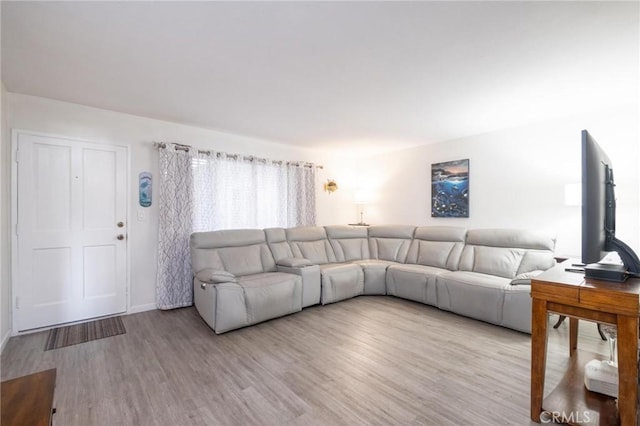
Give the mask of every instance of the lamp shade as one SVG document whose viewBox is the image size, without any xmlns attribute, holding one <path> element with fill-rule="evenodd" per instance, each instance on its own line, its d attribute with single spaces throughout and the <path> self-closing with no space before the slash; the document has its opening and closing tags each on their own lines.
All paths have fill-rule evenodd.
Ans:
<svg viewBox="0 0 640 426">
<path fill-rule="evenodd" d="M 371 202 L 371 195 L 370 191 L 361 188 L 357 189 L 356 189 L 354 197 L 356 205 L 357 204 L 367 204 Z"/>
</svg>

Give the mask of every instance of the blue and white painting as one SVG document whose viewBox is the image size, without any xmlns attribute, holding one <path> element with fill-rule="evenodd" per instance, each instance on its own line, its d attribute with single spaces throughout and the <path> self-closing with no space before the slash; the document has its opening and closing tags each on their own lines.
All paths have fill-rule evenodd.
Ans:
<svg viewBox="0 0 640 426">
<path fill-rule="evenodd" d="M 431 217 L 461 217 L 465 218 L 469 217 L 469 159 L 432 164 L 431 169 L 431 177 L 432 181 L 431 190 Z"/>
</svg>

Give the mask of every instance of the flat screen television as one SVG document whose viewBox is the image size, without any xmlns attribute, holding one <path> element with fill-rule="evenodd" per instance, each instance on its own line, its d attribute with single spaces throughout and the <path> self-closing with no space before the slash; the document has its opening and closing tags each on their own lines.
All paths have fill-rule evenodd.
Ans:
<svg viewBox="0 0 640 426">
<path fill-rule="evenodd" d="M 589 278 L 602 279 L 612 281 L 623 281 L 630 276 L 640 276 L 640 261 L 637 255 L 628 245 L 616 238 L 615 234 L 616 226 L 616 208 L 615 189 L 612 164 L 607 155 L 592 137 L 587 130 L 583 130 L 581 135 L 582 149 L 582 262 L 585 266 L 585 276 Z M 597 264 L 606 254 L 613 251 L 617 252 L 624 265 L 617 265 Z"/>
</svg>

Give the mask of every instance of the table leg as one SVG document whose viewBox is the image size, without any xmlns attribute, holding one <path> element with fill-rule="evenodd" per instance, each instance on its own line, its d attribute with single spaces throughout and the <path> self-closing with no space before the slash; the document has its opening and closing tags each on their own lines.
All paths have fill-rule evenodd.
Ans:
<svg viewBox="0 0 640 426">
<path fill-rule="evenodd" d="M 617 320 L 618 358 L 619 391 L 618 406 L 621 426 L 627 426 L 636 425 L 636 415 L 638 404 L 637 398 L 638 396 L 638 368 L 637 361 L 638 339 L 638 318 L 629 316 L 618 315 Z"/>
<path fill-rule="evenodd" d="M 532 325 L 531 348 L 531 411 L 530 415 L 532 420 L 539 423 L 542 410 L 543 395 L 544 389 L 546 361 L 547 329 L 548 324 L 547 301 L 534 298 L 532 300 Z"/>
<path fill-rule="evenodd" d="M 578 328 L 579 324 L 579 319 L 571 317 L 570 320 L 570 329 L 569 336 L 570 350 L 569 355 L 574 356 L 577 348 Z"/>
</svg>

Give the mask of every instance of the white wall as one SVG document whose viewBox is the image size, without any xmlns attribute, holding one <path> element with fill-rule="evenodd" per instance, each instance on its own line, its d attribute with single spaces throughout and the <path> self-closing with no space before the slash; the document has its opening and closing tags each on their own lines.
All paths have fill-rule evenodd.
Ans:
<svg viewBox="0 0 640 426">
<path fill-rule="evenodd" d="M 165 141 L 182 143 L 198 147 L 275 159 L 311 161 L 324 166 L 317 174 L 318 225 L 352 222 L 353 201 L 343 190 L 330 195 L 322 191 L 322 184 L 328 177 L 338 180 L 352 169 L 350 162 L 338 159 L 321 152 L 294 148 L 290 146 L 184 125 L 145 118 L 37 97 L 8 93 L 8 123 L 11 128 L 64 136 L 96 142 L 130 146 L 130 152 L 129 216 L 130 284 L 130 313 L 155 308 L 156 259 L 158 215 L 157 192 L 151 207 L 143 208 L 138 205 L 137 176 L 142 171 L 151 171 L 157 186 L 158 175 L 157 152 L 152 146 L 152 141 Z M 138 211 L 145 212 L 145 220 L 141 222 L 136 219 Z M 3 160 L 3 165 L 11 164 Z"/>
<path fill-rule="evenodd" d="M 6 106 L 7 94 L 3 82 L 0 89 L 0 114 L 1 118 L 0 127 L 0 350 L 4 347 L 11 333 L 11 303 L 10 290 L 11 286 L 10 275 L 11 271 L 9 235 L 10 197 L 10 144 L 9 129 L 7 123 L 7 104 Z"/>
<path fill-rule="evenodd" d="M 318 225 L 354 223 L 358 218 L 352 195 L 357 186 L 370 189 L 374 196 L 373 202 L 365 207 L 365 220 L 372 224 L 399 223 L 422 225 L 458 225 L 468 227 L 515 227 L 554 230 L 558 235 L 557 253 L 578 255 L 580 251 L 580 208 L 564 206 L 564 185 L 580 182 L 580 129 L 587 128 L 609 155 L 615 167 L 618 199 L 618 236 L 638 251 L 640 239 L 639 175 L 637 161 L 640 157 L 637 105 L 515 129 L 508 129 L 356 160 L 343 158 L 336 154 L 305 150 L 245 137 L 41 98 L 5 92 L 3 86 L 2 131 L 0 207 L 1 256 L 0 331 L 4 337 L 10 329 L 10 306 L 9 203 L 10 139 L 7 132 L 11 128 L 65 136 L 91 141 L 130 146 L 131 151 L 129 248 L 131 254 L 130 277 L 130 313 L 154 308 L 157 240 L 157 202 L 146 210 L 146 221 L 137 222 L 137 174 L 142 171 L 151 171 L 157 179 L 157 152 L 151 145 L 152 141 L 173 141 L 204 148 L 271 158 L 312 161 L 324 165 L 324 169 L 318 171 L 317 186 Z M 436 219 L 430 217 L 430 165 L 433 163 L 469 157 L 471 178 L 470 196 L 471 212 L 469 219 Z M 335 179 L 341 189 L 332 194 L 323 193 L 322 184 L 329 178 Z"/>
<path fill-rule="evenodd" d="M 618 202 L 617 223 L 617 236 L 640 253 L 639 204 L 639 157 L 638 108 L 636 104 L 597 113 L 518 128 L 503 130 L 405 150 L 373 158 L 360 168 L 359 179 L 368 185 L 377 197 L 376 201 L 366 207 L 366 219 L 371 223 L 399 223 L 425 225 L 456 225 L 471 228 L 509 227 L 553 230 L 558 236 L 556 254 L 580 255 L 581 208 L 564 205 L 564 185 L 571 183 L 579 183 L 581 179 L 580 131 L 587 128 L 608 154 L 614 166 Z M 470 159 L 470 215 L 469 219 L 430 218 L 430 164 L 465 158 Z"/>
</svg>

